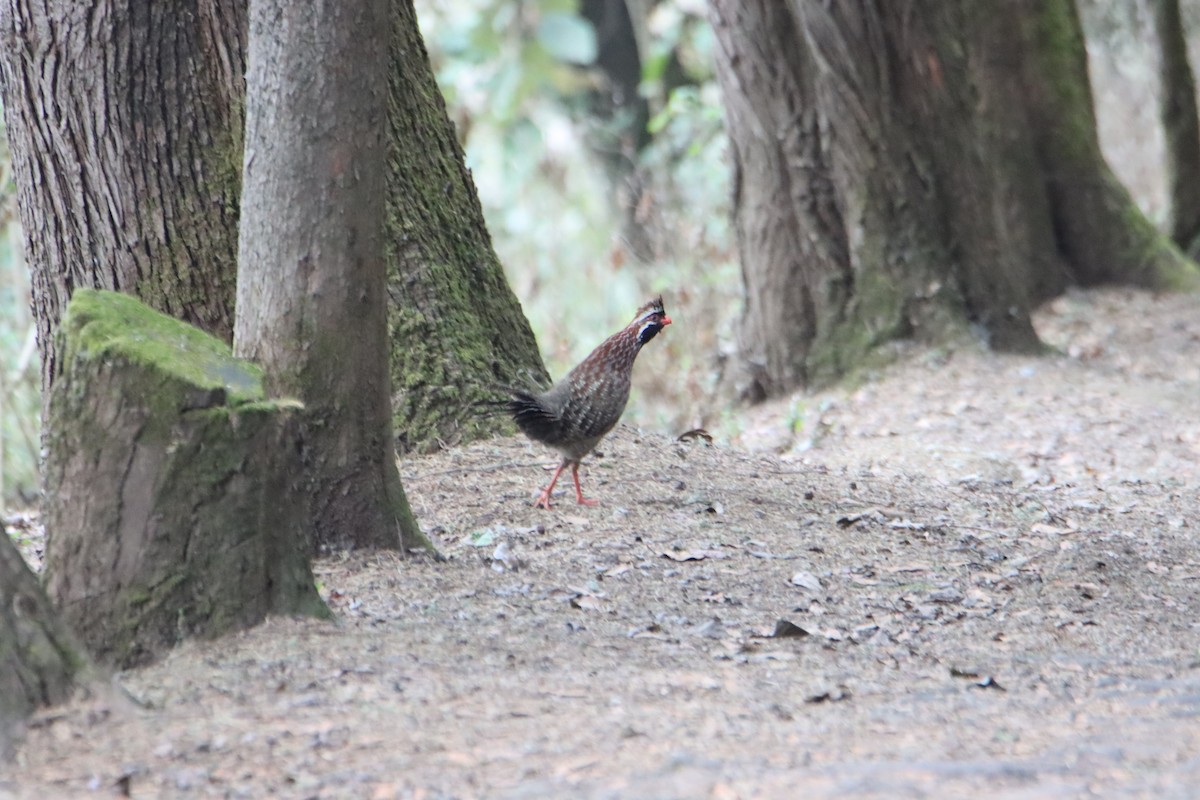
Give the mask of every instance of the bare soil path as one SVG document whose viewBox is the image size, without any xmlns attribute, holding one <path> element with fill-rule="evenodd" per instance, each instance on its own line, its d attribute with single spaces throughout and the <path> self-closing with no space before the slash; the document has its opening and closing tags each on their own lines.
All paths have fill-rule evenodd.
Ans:
<svg viewBox="0 0 1200 800">
<path fill-rule="evenodd" d="M 1069 296 L 1039 314 L 1039 331 L 1063 353 L 1036 359 L 989 355 L 971 347 L 906 357 L 857 388 L 749 411 L 740 449 L 619 430 L 586 469 L 586 486 L 604 505 L 580 509 L 567 494 L 552 513 L 528 507 L 553 458 L 521 440 L 497 440 L 402 464 L 415 512 L 451 558 L 446 564 L 368 553 L 322 560 L 315 568 L 337 624 L 282 619 L 220 642 L 186 643 L 160 663 L 116 678 L 146 708 L 111 698 L 85 700 L 38 716 L 14 764 L 0 771 L 0 797 L 568 798 L 1089 797 L 1191 798 L 1200 793 L 1200 499 L 1200 301 L 1107 291 Z"/>
</svg>

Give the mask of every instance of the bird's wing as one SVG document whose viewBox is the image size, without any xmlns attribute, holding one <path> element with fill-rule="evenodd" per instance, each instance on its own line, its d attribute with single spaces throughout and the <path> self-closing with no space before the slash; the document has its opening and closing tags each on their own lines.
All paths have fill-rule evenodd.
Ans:
<svg viewBox="0 0 1200 800">
<path fill-rule="evenodd" d="M 591 385 L 589 392 L 573 394 L 562 412 L 563 425 L 570 430 L 573 438 L 584 439 L 597 439 L 608 433 L 615 425 L 623 412 L 629 396 L 629 382 L 608 376 Z"/>
</svg>

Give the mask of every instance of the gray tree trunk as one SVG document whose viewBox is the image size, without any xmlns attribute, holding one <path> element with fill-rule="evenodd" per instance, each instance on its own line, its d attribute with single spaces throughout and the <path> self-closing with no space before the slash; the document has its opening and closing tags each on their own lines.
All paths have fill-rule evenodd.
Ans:
<svg viewBox="0 0 1200 800">
<path fill-rule="evenodd" d="M 643 54 L 639 45 L 639 25 L 646 39 L 645 4 L 636 2 L 631 5 L 627 0 L 581 0 L 579 14 L 591 23 L 596 32 L 597 54 L 594 66 L 596 86 L 589 92 L 590 115 L 595 122 L 587 137 L 590 148 L 604 166 L 621 216 L 623 243 L 630 254 L 642 261 L 650 261 L 657 257 L 662 242 L 657 241 L 645 211 L 649 176 L 639 163 L 641 152 L 652 141 L 647 126 L 650 119 L 650 103 L 640 90 L 643 74 Z"/>
<path fill-rule="evenodd" d="M 1151 0 L 1159 46 L 1161 91 L 1160 114 L 1165 134 L 1170 216 L 1169 232 L 1173 240 L 1194 257 L 1200 252 L 1200 119 L 1198 115 L 1194 74 L 1188 59 L 1186 38 L 1178 0 Z"/>
<path fill-rule="evenodd" d="M 497 422 L 474 412 L 477 401 L 495 397 L 496 385 L 547 384 L 548 377 L 531 330 L 493 250 L 471 175 L 430 66 L 411 0 L 393 0 L 391 10 L 388 75 L 387 239 L 391 374 L 396 441 L 398 452 L 424 452 L 493 433 Z"/>
<path fill-rule="evenodd" d="M 387 363 L 386 277 L 384 250 L 389 0 L 323 0 L 302 4 L 281 0 L 251 1 L 246 144 L 240 239 L 235 347 L 238 354 L 264 366 L 268 395 L 297 397 L 304 405 L 304 448 L 319 546 L 427 547 L 408 506 L 393 455 Z"/>
<path fill-rule="evenodd" d="M 1196 265 L 1185 258 L 1168 237 L 1161 235 L 1141 212 L 1105 162 L 1098 141 L 1092 95 L 1087 70 L 1085 45 L 1074 0 L 1023 0 L 1011 7 L 984 6 L 992 20 L 1013 13 L 1021 21 L 1021 61 L 1026 92 L 1024 98 L 1036 144 L 1034 154 L 1048 201 L 1057 252 L 1065 262 L 1072 282 L 1083 287 L 1111 283 L 1161 290 L 1196 289 L 1200 284 Z"/>
<path fill-rule="evenodd" d="M 103 288 L 134 294 L 156 309 L 185 320 L 229 342 L 232 336 L 238 202 L 240 187 L 244 88 L 245 0 L 181 0 L 177 2 L 80 3 L 73 0 L 0 0 L 0 80 L 32 283 L 45 400 L 56 365 L 54 330 L 76 288 Z"/>
<path fill-rule="evenodd" d="M 1029 319 L 1030 308 L 1070 285 L 1119 280 L 1157 288 L 1196 284 L 1197 272 L 1138 212 L 1100 157 L 1079 27 L 1071 0 L 1024 1 L 1003 5 L 934 2 L 876 4 L 709 0 L 734 165 L 735 222 L 746 290 L 746 310 L 739 339 L 747 369 L 741 389 L 752 400 L 826 382 L 864 362 L 879 345 L 897 338 L 936 341 L 968 325 L 995 348 L 1030 352 L 1039 346 Z"/>
<path fill-rule="evenodd" d="M 124 294 L 78 290 L 59 329 L 62 373 L 57 376 L 50 403 L 44 517 L 48 533 L 45 576 L 47 592 L 97 660 L 123 668 L 146 662 L 188 636 L 212 637 L 256 624 L 270 613 L 329 615 L 316 591 L 308 563 L 307 487 L 295 479 L 302 473 L 296 404 L 265 402 L 259 368 L 235 360 L 225 344 Z"/>
</svg>

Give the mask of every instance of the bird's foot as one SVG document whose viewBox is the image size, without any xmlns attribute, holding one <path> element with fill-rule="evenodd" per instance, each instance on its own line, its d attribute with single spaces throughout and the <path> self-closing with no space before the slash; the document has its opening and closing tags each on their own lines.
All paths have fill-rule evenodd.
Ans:
<svg viewBox="0 0 1200 800">
<path fill-rule="evenodd" d="M 543 491 L 535 501 L 533 505 L 534 508 L 542 508 L 548 510 L 552 510 L 552 505 L 550 501 L 550 493 L 547 491 Z"/>
<path fill-rule="evenodd" d="M 577 503 L 580 505 L 592 507 L 600 505 L 600 501 L 594 499 L 582 497 L 581 495 L 577 497 Z"/>
</svg>

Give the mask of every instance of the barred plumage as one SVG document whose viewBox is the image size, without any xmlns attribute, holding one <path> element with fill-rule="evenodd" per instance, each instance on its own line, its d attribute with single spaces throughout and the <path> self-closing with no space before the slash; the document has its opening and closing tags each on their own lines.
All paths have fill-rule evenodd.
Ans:
<svg viewBox="0 0 1200 800">
<path fill-rule="evenodd" d="M 664 310 L 662 298 L 658 297 L 642 307 L 630 324 L 607 339 L 549 390 L 540 395 L 515 390 L 506 406 L 519 428 L 532 439 L 558 450 L 563 457 L 548 486 L 538 497 L 535 506 L 550 509 L 550 495 L 564 468 L 571 465 L 575 486 L 577 503 L 594 506 L 597 502 L 583 497 L 578 476 L 579 463 L 617 423 L 628 401 L 633 364 L 640 349 L 672 321 Z"/>
</svg>

